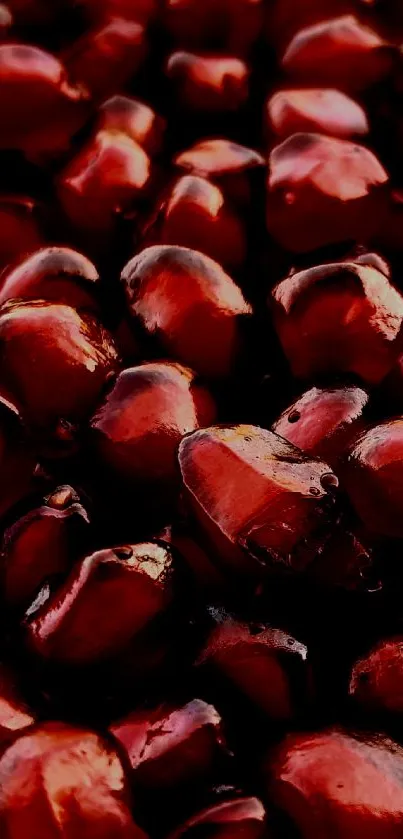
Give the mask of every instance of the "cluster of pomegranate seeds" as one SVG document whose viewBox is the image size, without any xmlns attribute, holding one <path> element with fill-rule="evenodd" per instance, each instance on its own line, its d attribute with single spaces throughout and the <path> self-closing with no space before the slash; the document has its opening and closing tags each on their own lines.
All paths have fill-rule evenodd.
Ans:
<svg viewBox="0 0 403 839">
<path fill-rule="evenodd" d="M 0 4 L 0 839 L 402 839 L 403 826 L 403 0 L 7 0 Z"/>
</svg>

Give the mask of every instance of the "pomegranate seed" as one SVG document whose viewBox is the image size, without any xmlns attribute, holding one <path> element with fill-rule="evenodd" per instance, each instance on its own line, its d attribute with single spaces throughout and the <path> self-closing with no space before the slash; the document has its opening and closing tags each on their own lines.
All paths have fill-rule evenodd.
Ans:
<svg viewBox="0 0 403 839">
<path fill-rule="evenodd" d="M 0 341 L 3 361 L 0 379 L 1 385 L 21 407 L 25 419 L 36 431 L 45 430 L 51 434 L 57 432 L 58 423 L 62 420 L 74 425 L 86 418 L 94 408 L 108 376 L 117 369 L 117 354 L 111 337 L 92 315 L 77 312 L 69 306 L 37 300 L 19 302 L 12 301 L 2 307 L 0 314 Z"/>
<path fill-rule="evenodd" d="M 366 136 L 369 132 L 369 125 L 367 115 L 361 105 L 337 89 L 319 88 L 305 88 L 293 90 L 282 90 L 273 94 L 267 103 L 267 124 L 269 135 L 273 134 L 282 140 L 298 132 L 321 133 L 343 139 L 348 139 L 360 136 Z"/>
<path fill-rule="evenodd" d="M 354 263 L 335 263 L 316 267 L 291 275 L 277 285 L 272 293 L 273 313 L 277 332 L 294 375 L 298 377 L 309 378 L 330 374 L 353 373 L 369 384 L 380 382 L 390 370 L 401 352 L 401 331 L 403 315 L 403 299 L 384 274 L 374 268 Z"/>
<path fill-rule="evenodd" d="M 392 70 L 395 60 L 395 50 L 374 31 L 362 25 L 359 20 L 352 15 L 346 15 L 312 25 L 298 32 L 286 49 L 282 61 L 282 65 L 287 74 L 301 82 L 333 86 L 351 92 L 364 90 L 385 77 Z"/>
<path fill-rule="evenodd" d="M 220 187 L 226 197 L 244 205 L 251 200 L 251 189 L 250 176 L 255 171 L 264 171 L 265 160 L 257 151 L 227 140 L 217 139 L 199 141 L 191 148 L 179 154 L 175 159 L 175 164 L 187 173 L 201 176 L 210 179 Z"/>
<path fill-rule="evenodd" d="M 400 636 L 381 641 L 363 657 L 354 664 L 351 675 L 349 692 L 355 701 L 366 710 L 382 712 L 399 713 L 403 712 L 403 640 Z"/>
<path fill-rule="evenodd" d="M 60 488 L 49 496 L 40 507 L 32 510 L 13 524 L 6 530 L 3 538 L 1 567 L 2 587 L 7 604 L 13 607 L 26 607 L 49 578 L 67 572 L 78 553 L 78 546 L 85 544 L 89 521 L 88 516 L 77 495 L 70 487 L 65 486 Z"/>
<path fill-rule="evenodd" d="M 170 56 L 167 63 L 167 72 L 168 78 L 174 81 L 178 97 L 182 105 L 193 111 L 230 111 L 239 109 L 246 101 L 248 97 L 248 83 L 249 71 L 247 66 L 244 62 L 237 58 L 212 55 L 199 55 L 182 51 L 177 51 Z"/>
<path fill-rule="evenodd" d="M 108 236 L 114 233 L 119 215 L 129 211 L 144 195 L 149 186 L 151 165 L 150 159 L 144 150 L 126 134 L 107 131 L 100 131 L 93 136 L 61 173 L 58 182 L 58 194 L 63 209 L 71 224 L 86 236 L 94 237 L 98 247 L 106 247 L 109 242 Z M 101 232 L 106 239 L 99 242 Z"/>
<path fill-rule="evenodd" d="M 176 567 L 171 553 L 165 548 L 152 542 L 127 547 L 106 549 L 88 556 L 74 566 L 66 580 L 43 603 L 39 601 L 37 610 L 34 605 L 28 610 L 25 625 L 27 641 L 30 650 L 43 658 L 66 664 L 84 665 L 113 657 L 120 653 L 142 632 L 159 618 L 172 605 L 175 590 Z"/>
<path fill-rule="evenodd" d="M 14 148 L 25 152 L 30 157 L 64 149 L 69 142 L 72 135 L 81 125 L 86 113 L 86 96 L 81 89 L 69 86 L 65 69 L 58 59 L 37 47 L 23 44 L 0 44 L 0 97 L 1 127 L 0 144 L 1 148 Z"/>
<path fill-rule="evenodd" d="M 268 183 L 267 218 L 268 231 L 288 250 L 302 253 L 330 244 L 354 239 L 366 241 L 380 230 L 388 207 L 387 173 L 372 152 L 361 146 L 348 141 L 317 134 L 297 133 L 288 138 L 271 152 Z"/>
<path fill-rule="evenodd" d="M 156 114 L 154 110 L 144 103 L 131 97 L 119 95 L 115 95 L 103 103 L 99 110 L 97 125 L 97 131 L 115 132 L 125 134 L 137 143 L 151 156 L 161 152 L 166 124 L 164 119 Z"/>
<path fill-rule="evenodd" d="M 79 86 L 90 92 L 92 96 L 99 100 L 112 95 L 118 89 L 125 85 L 136 72 L 144 60 L 147 48 L 144 28 L 140 23 L 117 17 L 113 17 L 104 23 L 97 29 L 92 30 L 75 43 L 64 55 L 64 61 L 70 76 Z"/>
<path fill-rule="evenodd" d="M 269 430 L 245 426 L 214 427 L 198 431 L 184 438 L 179 447 L 179 457 L 186 501 L 203 534 L 219 559 L 232 569 L 254 574 L 261 573 L 266 568 L 303 570 L 315 556 L 323 536 L 318 533 L 320 525 L 324 528 L 333 499 L 331 492 L 338 482 L 330 467 L 318 460 L 313 460 Z"/>
<path fill-rule="evenodd" d="M 138 795 L 148 794 L 161 795 L 161 791 L 168 791 L 179 786 L 183 788 L 204 782 L 212 775 L 215 764 L 226 751 L 220 715 L 211 704 L 195 699 L 182 706 L 163 705 L 153 709 L 132 712 L 128 717 L 111 725 L 111 731 L 127 751 L 132 771 L 131 779 Z"/>
<path fill-rule="evenodd" d="M 403 530 L 401 492 L 400 486 L 403 481 L 403 470 L 401 466 L 400 455 L 403 445 L 403 420 L 400 418 L 388 421 L 365 431 L 352 446 L 349 452 L 345 468 L 345 482 L 351 500 L 359 516 L 369 530 L 386 536 L 402 538 Z"/>
<path fill-rule="evenodd" d="M 91 420 L 93 445 L 101 462 L 109 467 L 115 475 L 139 484 L 151 482 L 175 488 L 178 482 L 176 455 L 177 446 L 184 435 L 214 420 L 215 414 L 214 403 L 207 390 L 200 386 L 191 371 L 177 364 L 166 362 L 159 362 L 126 369 L 120 373 L 113 387 Z"/>
<path fill-rule="evenodd" d="M 313 388 L 308 391 L 283 413 L 273 425 L 273 431 L 307 453 L 321 458 L 335 467 L 351 442 L 364 428 L 363 412 L 367 406 L 369 398 L 365 391 L 357 387 L 339 387 L 325 389 Z"/>
<path fill-rule="evenodd" d="M 108 839 L 112 835 L 118 839 L 142 839 L 146 835 L 134 824 L 130 811 L 130 796 L 122 764 L 111 742 L 94 732 L 57 722 L 48 722 L 28 731 L 11 744 L 0 758 L 0 774 L 2 793 L 0 808 L 0 828 L 4 836 L 28 836 L 39 829 L 43 836 L 62 831 L 66 839 L 76 839 L 84 835 L 91 839 Z"/>
<path fill-rule="evenodd" d="M 78 309 L 88 310 L 97 313 L 99 309 L 95 294 L 99 280 L 99 276 L 95 266 L 83 255 L 66 247 L 50 247 L 37 250 L 10 271 L 3 274 L 0 284 L 0 305 L 12 299 L 26 300 L 39 299 L 60 303 L 64 303 Z"/>
<path fill-rule="evenodd" d="M 400 745 L 379 734 L 354 736 L 338 728 L 326 731 L 303 734 L 292 734 L 287 737 L 269 763 L 269 790 L 272 801 L 288 815 L 293 825 L 305 836 L 325 836 L 330 822 L 333 830 L 334 839 L 355 839 L 364 833 L 374 839 L 391 839 L 398 836 L 403 810 L 403 798 L 399 788 L 403 758 L 403 751 Z"/>
<path fill-rule="evenodd" d="M 146 249 L 132 259 L 124 268 L 122 278 L 130 311 L 150 335 L 158 339 L 165 351 L 200 374 L 216 378 L 230 374 L 242 349 L 240 322 L 251 315 L 250 306 L 246 303 L 240 290 L 220 266 L 211 259 L 198 252 L 185 248 L 173 246 L 154 246 Z M 207 344 L 205 335 L 210 338 Z"/>
<path fill-rule="evenodd" d="M 227 688 L 240 692 L 258 709 L 271 719 L 281 721 L 293 719 L 297 712 L 301 710 L 306 702 L 310 691 L 310 672 L 307 648 L 290 636 L 280 630 L 267 628 L 263 625 L 248 625 L 226 616 L 218 621 L 216 628 L 212 632 L 198 661 L 199 665 L 208 666 L 212 671 L 215 683 L 219 676 L 224 678 Z"/>
<path fill-rule="evenodd" d="M 185 175 L 177 180 L 158 208 L 156 224 L 149 229 L 148 238 L 154 238 L 163 244 L 178 245 L 202 252 L 230 270 L 241 268 L 246 258 L 247 243 L 245 227 L 241 219 L 225 198 L 221 189 L 204 178 L 191 175 Z"/>
</svg>

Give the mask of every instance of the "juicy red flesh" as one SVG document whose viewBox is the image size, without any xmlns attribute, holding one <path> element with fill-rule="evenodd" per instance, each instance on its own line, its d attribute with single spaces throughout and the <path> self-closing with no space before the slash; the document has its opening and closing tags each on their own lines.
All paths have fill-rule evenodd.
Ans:
<svg viewBox="0 0 403 839">
<path fill-rule="evenodd" d="M 195 699 L 185 705 L 176 707 L 167 705 L 149 710 L 134 712 L 126 718 L 113 724 L 111 730 L 115 737 L 121 742 L 128 754 L 132 771 L 131 779 L 138 793 L 160 794 L 179 786 L 186 789 L 188 785 L 200 783 L 213 774 L 214 764 L 225 751 L 225 744 L 220 716 L 214 707 L 201 700 Z"/>
<path fill-rule="evenodd" d="M 88 516 L 73 488 L 65 486 L 57 489 L 45 500 L 42 506 L 30 511 L 7 530 L 3 536 L 1 572 L 3 594 L 8 605 L 21 608 L 30 604 L 47 580 L 55 575 L 67 572 L 76 554 L 77 547 L 80 543 L 85 544 L 85 532 L 89 523 Z"/>
<path fill-rule="evenodd" d="M 377 235 L 382 227 L 382 220 L 387 217 L 388 199 L 387 188 L 388 174 L 374 154 L 365 147 L 349 141 L 314 133 L 299 132 L 288 137 L 284 142 L 274 148 L 270 155 L 267 200 L 267 227 L 272 236 L 285 248 L 293 252 L 304 253 L 328 245 L 349 240 L 366 241 Z"/>
<path fill-rule="evenodd" d="M 230 271 L 241 267 L 246 257 L 247 247 L 245 224 L 237 211 L 225 197 L 221 188 L 202 177 L 194 175 L 184 175 L 176 181 L 158 208 L 156 223 L 150 230 L 149 235 L 152 240 L 158 240 L 167 245 L 177 245 L 202 252 Z"/>
<path fill-rule="evenodd" d="M 319 82 L 323 85 L 330 85 L 350 91 L 358 91 L 363 90 L 379 81 L 391 71 L 395 58 L 395 50 L 374 32 L 360 24 L 359 20 L 350 14 L 341 17 L 323 21 L 298 32 L 289 44 L 282 59 L 282 66 L 288 75 L 304 83 Z"/>
<path fill-rule="evenodd" d="M 0 839 L 330 839 L 403 839 L 403 755 L 400 717 L 403 712 L 402 567 L 403 513 L 403 0 L 7 0 L 0 4 Z"/>
<path fill-rule="evenodd" d="M 169 550 L 153 543 L 118 547 L 97 552 L 86 557 L 74 566 L 71 572 L 56 590 L 37 610 L 30 608 L 27 612 L 25 627 L 29 647 L 39 656 L 59 662 L 81 665 L 89 664 L 116 655 L 171 606 L 174 598 L 176 573 L 174 560 Z M 113 610 L 117 602 L 120 609 Z M 94 630 L 88 632 L 90 625 Z"/>
<path fill-rule="evenodd" d="M 239 59 L 231 57 L 208 56 L 178 51 L 170 56 L 167 65 L 167 75 L 175 84 L 179 101 L 192 111 L 231 111 L 239 109 L 246 101 L 248 97 L 248 79 L 249 73 L 247 65 Z"/>
<path fill-rule="evenodd" d="M 368 120 L 364 109 L 356 102 L 337 89 L 315 88 L 307 89 L 303 88 L 294 90 L 285 90 L 277 92 L 267 101 L 267 131 L 282 140 L 298 132 L 322 133 L 342 139 L 350 139 L 356 136 L 364 136 L 368 134 L 369 128 Z"/>
<path fill-rule="evenodd" d="M 119 839 L 142 839 L 146 835 L 135 824 L 130 813 L 130 797 L 123 767 L 112 743 L 90 730 L 77 728 L 62 723 L 55 722 L 43 724 L 29 731 L 8 747 L 0 759 L 0 773 L 2 789 L 2 798 L 0 806 L 0 824 L 3 836 L 29 835 L 38 836 L 39 824 L 42 835 L 56 835 L 61 831 L 67 839 L 80 839 L 86 835 L 90 839 L 109 839 L 112 835 Z M 55 808 L 58 814 L 55 833 Z"/>
<path fill-rule="evenodd" d="M 65 64 L 70 75 L 77 85 L 87 91 L 96 99 L 101 99 L 110 96 L 118 88 L 123 87 L 130 78 L 136 71 L 145 57 L 146 47 L 144 26 L 137 22 L 132 22 L 120 17 L 114 17 L 107 20 L 105 24 L 91 31 L 75 44 L 64 56 Z"/>
<path fill-rule="evenodd" d="M 204 429 L 184 438 L 179 447 L 179 458 L 186 502 L 206 541 L 212 548 L 220 564 L 224 563 L 231 571 L 255 574 L 267 568 L 301 570 L 307 566 L 318 549 L 327 526 L 333 502 L 332 490 L 337 486 L 338 482 L 330 467 L 318 460 L 313 460 L 272 432 L 246 425 L 235 427 L 215 427 Z"/>
<path fill-rule="evenodd" d="M 211 259 L 198 252 L 175 246 L 154 246 L 143 251 L 126 265 L 121 275 L 130 312 L 150 335 L 155 337 L 165 351 L 175 359 L 208 377 L 222 377 L 230 373 L 242 348 L 240 321 L 248 318 L 251 311 L 240 290 L 220 266 Z"/>
<path fill-rule="evenodd" d="M 203 140 L 196 144 L 176 157 L 175 162 L 178 168 L 187 173 L 205 177 L 220 186 L 226 198 L 230 199 L 241 205 L 249 204 L 251 200 L 251 186 L 250 179 L 252 175 L 263 170 L 264 164 L 264 158 L 254 150 L 226 140 L 219 139 Z"/>
<path fill-rule="evenodd" d="M 227 617 L 213 630 L 201 655 L 198 663 L 212 669 L 215 678 L 222 676 L 230 690 L 238 691 L 248 699 L 256 709 L 260 710 L 271 720 L 283 721 L 292 719 L 306 702 L 310 692 L 310 673 L 307 648 L 286 633 L 260 625 L 250 626 Z M 294 676 L 298 677 L 298 691 L 294 697 L 292 685 Z"/>
<path fill-rule="evenodd" d="M 350 498 L 361 520 L 369 530 L 387 536 L 400 538 L 403 533 L 402 514 L 402 488 L 403 474 L 401 456 L 403 441 L 403 420 L 399 418 L 370 428 L 361 435 L 346 454 L 345 481 Z"/>
<path fill-rule="evenodd" d="M 354 374 L 370 385 L 381 381 L 392 368 L 401 352 L 403 307 L 403 298 L 383 273 L 369 266 L 352 263 L 334 263 L 291 274 L 274 288 L 271 298 L 275 327 L 294 375 L 306 379 L 335 374 Z"/>
<path fill-rule="evenodd" d="M 99 406 L 90 424 L 95 448 L 100 460 L 113 472 L 125 479 L 139 484 L 150 482 L 161 483 L 166 487 L 175 486 L 177 481 L 176 449 L 183 436 L 201 426 L 208 425 L 215 417 L 214 403 L 207 390 L 197 384 L 194 374 L 188 369 L 174 363 L 160 362 L 129 368 L 120 373 L 112 389 L 108 394 L 103 405 Z"/>
<path fill-rule="evenodd" d="M 384 640 L 380 642 L 364 656 L 355 663 L 352 670 L 349 688 L 350 695 L 365 710 L 400 714 L 403 710 L 403 642 L 401 636 Z"/>
<path fill-rule="evenodd" d="M 335 839 L 354 839 L 363 832 L 373 839 L 398 839 L 401 825 L 403 803 L 401 788 L 401 773 L 403 753 L 400 745 L 379 734 L 365 734 L 354 736 L 340 728 L 311 734 L 290 734 L 268 762 L 268 784 L 270 798 L 274 804 L 284 810 L 303 837 L 325 836 L 330 818 Z"/>
<path fill-rule="evenodd" d="M 324 389 L 313 388 L 292 404 L 273 425 L 273 431 L 307 453 L 321 458 L 335 467 L 351 441 L 364 429 L 365 420 L 363 415 L 369 400 L 368 394 L 359 387 L 341 387 Z"/>
<path fill-rule="evenodd" d="M 97 312 L 96 293 L 99 276 L 95 266 L 83 255 L 67 248 L 48 247 L 33 252 L 31 256 L 22 261 L 9 272 L 4 272 L 0 285 L 0 305 L 15 298 L 28 300 L 37 299 L 43 299 L 73 306 L 76 309 L 93 310 Z"/>
<path fill-rule="evenodd" d="M 161 150 L 166 126 L 164 120 L 145 103 L 131 97 L 115 95 L 103 103 L 100 108 L 97 126 L 98 131 L 114 132 L 125 134 L 140 145 L 151 156 Z"/>
<path fill-rule="evenodd" d="M 22 414 L 28 425 L 37 430 L 45 429 L 57 436 L 60 423 L 69 423 L 73 425 L 85 419 L 94 407 L 109 375 L 115 371 L 117 366 L 117 353 L 110 335 L 92 315 L 84 313 L 80 314 L 73 308 L 64 304 L 36 300 L 17 302 L 11 301 L 3 306 L 0 313 L 0 343 L 3 361 L 0 379 L 0 384 L 21 409 Z M 40 364 L 40 375 L 36 373 Z"/>
</svg>

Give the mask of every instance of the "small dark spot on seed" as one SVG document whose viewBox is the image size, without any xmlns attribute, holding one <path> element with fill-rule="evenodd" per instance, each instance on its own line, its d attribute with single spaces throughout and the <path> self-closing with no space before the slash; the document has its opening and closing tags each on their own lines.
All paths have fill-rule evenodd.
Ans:
<svg viewBox="0 0 403 839">
<path fill-rule="evenodd" d="M 331 491 L 338 488 L 339 482 L 337 476 L 333 473 L 329 472 L 321 476 L 320 481 L 323 488 L 327 491 Z"/>
<path fill-rule="evenodd" d="M 124 560 L 129 559 L 133 556 L 133 552 L 131 547 L 129 546 L 122 546 L 114 549 L 115 555 L 116 555 L 118 559 Z"/>
<path fill-rule="evenodd" d="M 288 416 L 288 420 L 290 423 L 294 423 L 298 422 L 301 416 L 300 412 L 295 410 L 296 411 L 292 411 Z"/>
</svg>

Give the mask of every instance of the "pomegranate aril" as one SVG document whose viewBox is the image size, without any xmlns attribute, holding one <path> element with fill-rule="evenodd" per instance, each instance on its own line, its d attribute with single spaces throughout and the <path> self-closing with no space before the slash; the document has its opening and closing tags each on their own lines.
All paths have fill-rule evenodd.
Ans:
<svg viewBox="0 0 403 839">
<path fill-rule="evenodd" d="M 355 663 L 352 669 L 349 687 L 349 694 L 365 711 L 398 714 L 403 713 L 403 639 L 399 637 L 393 637 L 381 641 L 365 655 Z"/>
<path fill-rule="evenodd" d="M 269 139 L 274 135 L 282 140 L 298 132 L 321 133 L 343 139 L 349 139 L 360 136 L 366 136 L 369 132 L 369 124 L 365 110 L 361 105 L 337 89 L 325 88 L 303 88 L 299 89 L 281 90 L 272 95 L 266 105 L 267 123 L 267 128 Z"/>
<path fill-rule="evenodd" d="M 249 204 L 252 196 L 251 183 L 251 177 L 257 172 L 264 172 L 265 160 L 259 152 L 225 139 L 210 139 L 200 141 L 190 148 L 177 155 L 174 162 L 178 168 L 189 174 L 197 175 L 211 180 L 221 188 L 225 197 L 234 201 L 244 207 Z"/>
<path fill-rule="evenodd" d="M 58 428 L 61 421 L 75 425 L 88 417 L 95 406 L 107 379 L 117 369 L 117 353 L 110 335 L 91 314 L 84 313 L 80 314 L 68 305 L 38 301 L 9 302 L 0 309 L 0 343 L 2 358 L 0 385 L 21 410 L 25 421 L 36 431 L 57 436 Z"/>
<path fill-rule="evenodd" d="M 151 162 L 148 156 L 138 143 L 122 132 L 112 132 L 104 130 L 98 132 L 84 145 L 61 173 L 58 180 L 58 195 L 63 210 L 72 227 L 87 241 L 101 251 L 109 246 L 109 237 L 115 233 L 120 215 L 133 210 L 138 202 L 143 200 L 150 185 L 151 169 Z"/>
<path fill-rule="evenodd" d="M 370 385 L 380 382 L 388 373 L 401 353 L 402 343 L 403 299 L 384 274 L 372 267 L 351 262 L 326 264 L 289 275 L 274 288 L 271 299 L 276 330 L 294 375 L 300 378 L 313 379 L 322 376 L 338 374 L 354 374 Z"/>
<path fill-rule="evenodd" d="M 161 151 L 166 127 L 165 120 L 160 116 L 148 105 L 141 101 L 128 96 L 115 95 L 103 103 L 99 110 L 96 127 L 97 131 L 117 132 L 125 134 L 137 143 L 151 156 Z"/>
<path fill-rule="evenodd" d="M 184 486 L 184 496 L 189 509 L 204 537 L 215 552 L 218 561 L 234 571 L 258 577 L 268 571 L 302 571 L 311 562 L 322 545 L 327 530 L 331 525 L 330 511 L 333 505 L 333 491 L 339 482 L 328 465 L 310 458 L 272 432 L 252 426 L 215 427 L 198 431 L 184 438 L 179 447 L 179 458 Z"/>
<path fill-rule="evenodd" d="M 113 743 L 93 731 L 56 722 L 41 724 L 22 735 L 3 752 L 0 761 L 0 776 L 2 791 L 0 806 L 0 829 L 3 837 L 22 836 L 33 838 L 62 835 L 67 839 L 109 839 L 113 835 L 115 839 L 144 839 L 145 835 L 134 823 L 130 810 L 130 793 L 122 764 Z"/>
<path fill-rule="evenodd" d="M 368 241 L 381 230 L 388 207 L 388 175 L 374 154 L 366 148 L 349 141 L 314 133 L 295 133 L 274 149 L 270 154 L 267 203 L 267 226 L 270 233 L 282 246 L 291 251 L 304 253 L 328 245 L 354 240 Z"/>
<path fill-rule="evenodd" d="M 209 668 L 215 685 L 220 677 L 230 694 L 238 692 L 250 702 L 253 707 L 260 711 L 271 720 L 281 722 L 292 719 L 305 708 L 311 696 L 311 676 L 307 647 L 280 630 L 269 628 L 262 624 L 250 624 L 241 622 L 228 616 L 218 618 L 217 625 L 212 631 L 196 664 Z"/>
<path fill-rule="evenodd" d="M 215 405 L 207 390 L 199 384 L 193 372 L 178 364 L 166 362 L 150 363 L 137 367 L 129 368 L 120 373 L 113 387 L 97 410 L 90 423 L 92 443 L 100 462 L 116 475 L 139 486 L 150 483 L 169 488 L 176 488 L 179 476 L 176 460 L 176 449 L 183 436 L 201 426 L 210 424 L 215 418 Z"/>
<path fill-rule="evenodd" d="M 403 538 L 403 464 L 402 460 L 403 442 L 403 419 L 397 418 L 382 423 L 365 431 L 351 447 L 346 457 L 344 472 L 344 480 L 350 498 L 359 516 L 369 531 L 390 537 Z"/>
<path fill-rule="evenodd" d="M 304 838 L 327 836 L 330 823 L 334 839 L 355 839 L 364 834 L 374 839 L 398 839 L 403 816 L 403 795 L 401 782 L 403 762 L 403 751 L 400 745 L 378 733 L 353 735 L 339 728 L 319 732 L 289 735 L 278 748 L 268 762 L 268 785 L 271 802 L 287 814 L 294 828 L 299 830 Z"/>
<path fill-rule="evenodd" d="M 123 652 L 141 634 L 169 610 L 175 600 L 178 574 L 177 564 L 167 548 L 154 543 L 143 544 L 106 549 L 87 556 L 74 566 L 70 574 L 37 611 L 28 610 L 25 625 L 26 638 L 29 649 L 41 658 L 70 665 L 86 665 L 114 657 Z"/>
<path fill-rule="evenodd" d="M 99 275 L 94 265 L 83 255 L 71 249 L 64 247 L 48 247 L 35 251 L 8 272 L 3 273 L 0 283 L 0 305 L 12 299 L 27 300 L 40 299 L 69 305 L 78 310 L 85 310 L 97 313 L 99 308 L 96 298 L 99 282 Z"/>
<path fill-rule="evenodd" d="M 68 50 L 63 57 L 70 77 L 76 84 L 89 92 L 98 101 L 112 95 L 123 87 L 136 72 L 144 60 L 147 50 L 146 33 L 141 23 L 114 16 L 104 22 L 98 29 L 94 29 L 87 33 Z"/>
<path fill-rule="evenodd" d="M 297 0 L 274 0 L 268 6 L 266 12 L 266 26 L 265 30 L 267 39 L 279 55 L 281 55 L 295 34 L 301 30 L 313 24 L 328 20 L 334 16 L 354 12 L 356 4 L 355 0 L 304 0 L 304 4 Z"/>
<path fill-rule="evenodd" d="M 249 70 L 245 62 L 233 57 L 191 53 L 183 51 L 177 51 L 170 56 L 167 63 L 167 76 L 174 84 L 177 97 L 180 103 L 192 112 L 205 112 L 236 111 L 244 105 L 248 97 L 248 86 Z"/>
<path fill-rule="evenodd" d="M 64 150 L 74 132 L 80 127 L 85 112 L 86 95 L 80 89 L 69 84 L 65 68 L 57 58 L 37 47 L 24 44 L 1 44 L 0 49 L 0 123 L 1 129 L 0 146 L 4 149 L 18 149 L 26 153 L 29 158 L 50 152 Z"/>
<path fill-rule="evenodd" d="M 272 426 L 274 432 L 307 453 L 321 458 L 335 467 L 350 443 L 364 429 L 365 423 L 363 416 L 369 400 L 368 394 L 359 387 L 313 388 L 305 393 L 290 406 Z"/>
<path fill-rule="evenodd" d="M 223 733 L 221 717 L 214 707 L 199 699 L 195 699 L 184 705 L 163 704 L 155 708 L 134 712 L 122 720 L 114 723 L 110 729 L 127 752 L 132 770 L 131 781 L 138 797 L 146 795 L 161 796 L 167 793 L 185 791 L 189 787 L 205 784 L 213 778 L 217 762 L 228 756 Z"/>
<path fill-rule="evenodd" d="M 193 175 L 184 175 L 176 181 L 158 209 L 156 223 L 149 229 L 148 236 L 159 240 L 162 244 L 177 245 L 200 251 L 230 270 L 242 268 L 247 252 L 247 244 L 245 226 L 240 217 L 225 198 L 221 189 L 204 178 Z"/>
<path fill-rule="evenodd" d="M 386 42 L 374 31 L 362 25 L 352 14 L 317 23 L 298 32 L 288 46 L 282 59 L 282 66 L 288 75 L 302 83 L 328 85 L 351 92 L 364 90 L 382 79 L 390 73 L 396 61 L 396 49 Z"/>
<path fill-rule="evenodd" d="M 67 574 L 72 563 L 79 555 L 87 540 L 88 515 L 75 491 L 70 487 L 65 486 L 54 491 L 41 506 L 30 511 L 7 529 L 4 534 L 2 546 L 1 573 L 2 589 L 7 606 L 23 608 L 30 604 L 35 596 L 48 579 L 61 574 Z"/>
<path fill-rule="evenodd" d="M 156 338 L 166 353 L 206 377 L 220 378 L 231 373 L 243 348 L 241 321 L 250 318 L 251 310 L 240 290 L 219 264 L 199 252 L 186 248 L 166 245 L 147 248 L 131 260 L 122 271 L 122 279 L 130 312 L 151 337 Z"/>
</svg>

